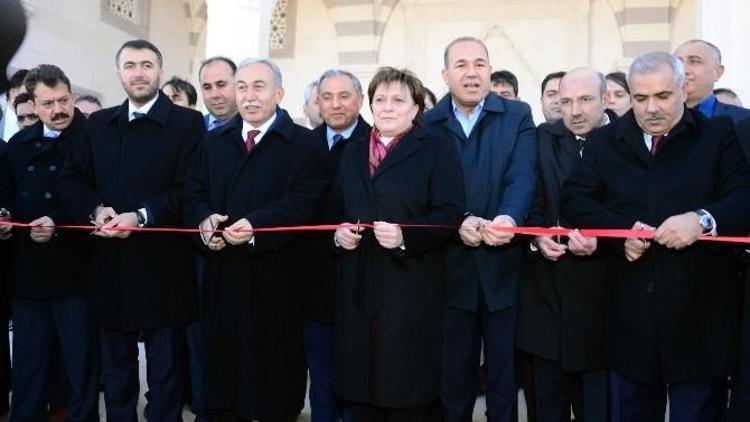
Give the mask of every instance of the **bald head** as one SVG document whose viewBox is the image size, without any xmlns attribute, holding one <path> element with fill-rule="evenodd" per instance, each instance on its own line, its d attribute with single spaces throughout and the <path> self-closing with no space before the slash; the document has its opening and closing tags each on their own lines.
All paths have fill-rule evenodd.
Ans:
<svg viewBox="0 0 750 422">
<path fill-rule="evenodd" d="M 603 119 L 605 106 L 604 97 L 606 93 L 606 81 L 602 73 L 590 68 L 578 68 L 567 72 L 560 82 L 560 100 L 564 126 L 574 134 L 580 136 L 585 136 L 592 130 L 601 125 Z"/>
<path fill-rule="evenodd" d="M 679 60 L 683 62 L 685 69 L 685 82 L 686 102 L 689 107 L 693 107 L 709 96 L 713 91 L 715 83 L 720 79 L 724 72 L 724 67 L 721 63 L 721 54 L 719 49 L 715 45 L 703 40 L 691 40 L 682 44 L 675 50 L 674 54 Z"/>
</svg>

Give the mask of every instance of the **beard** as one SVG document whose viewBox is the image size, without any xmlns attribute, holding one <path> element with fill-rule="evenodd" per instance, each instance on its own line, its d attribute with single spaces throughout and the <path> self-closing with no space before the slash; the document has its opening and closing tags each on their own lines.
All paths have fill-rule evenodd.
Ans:
<svg viewBox="0 0 750 422">
<path fill-rule="evenodd" d="M 128 96 L 134 103 L 139 104 L 144 104 L 154 98 L 158 94 L 159 88 L 159 80 L 156 80 L 149 84 L 147 89 L 143 89 L 135 90 L 129 83 L 123 82 L 123 87 L 126 92 Z"/>
</svg>

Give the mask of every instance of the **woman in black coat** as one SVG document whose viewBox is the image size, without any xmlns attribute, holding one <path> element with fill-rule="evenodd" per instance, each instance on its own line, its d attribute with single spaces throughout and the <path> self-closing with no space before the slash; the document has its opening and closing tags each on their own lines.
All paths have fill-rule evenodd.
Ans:
<svg viewBox="0 0 750 422">
<path fill-rule="evenodd" d="M 335 388 L 338 395 L 351 403 L 352 416 L 355 421 L 381 420 L 390 421 L 404 420 L 415 421 L 439 419 L 440 372 L 443 293 L 443 262 L 444 246 L 460 223 L 464 206 L 464 194 L 460 164 L 455 148 L 448 140 L 426 136 L 418 124 L 424 105 L 424 89 L 420 81 L 410 72 L 383 67 L 374 77 L 368 90 L 375 126 L 366 142 L 357 141 L 347 145 L 342 155 L 332 206 L 338 222 L 348 222 L 353 226 L 339 228 L 335 234 L 335 243 L 340 252 L 337 290 Z M 402 227 L 398 224 L 428 224 L 448 227 Z M 375 223 L 373 230 L 355 226 L 359 222 Z"/>
</svg>

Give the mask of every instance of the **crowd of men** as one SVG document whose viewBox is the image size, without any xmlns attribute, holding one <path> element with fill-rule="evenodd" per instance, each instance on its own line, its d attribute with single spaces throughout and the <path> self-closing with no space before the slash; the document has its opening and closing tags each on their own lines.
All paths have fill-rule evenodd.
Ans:
<svg viewBox="0 0 750 422">
<path fill-rule="evenodd" d="M 312 421 L 470 421 L 483 376 L 488 421 L 517 421 L 518 390 L 523 387 L 530 421 L 663 421 L 667 405 L 671 421 L 750 421 L 750 282 L 744 267 L 750 255 L 744 247 L 702 238 L 750 234 L 750 113 L 731 90 L 714 91 L 724 70 L 719 49 L 705 40 L 690 40 L 672 52 L 651 52 L 635 58 L 626 75 L 581 68 L 549 74 L 540 85 L 544 123 L 535 126 L 529 105 L 519 100 L 518 79 L 508 70 L 493 72 L 486 46 L 478 39 L 461 36 L 445 47 L 443 76 L 448 92 L 441 100 L 405 78 L 399 82 L 422 104 L 414 123 L 427 138 L 395 141 L 382 165 L 410 154 L 428 154 L 408 144 L 438 138 L 452 146 L 444 163 L 457 163 L 464 194 L 461 215 L 438 250 L 422 250 L 414 232 L 433 238 L 447 227 L 407 227 L 408 221 L 390 221 L 387 209 L 356 221 L 336 221 L 336 192 L 347 158 L 368 153 L 371 167 L 360 169 L 371 200 L 390 193 L 375 186 L 378 133 L 359 113 L 366 100 L 373 108 L 373 85 L 368 100 L 358 77 L 343 69 L 329 69 L 305 88 L 304 111 L 313 130 L 297 125 L 283 108 L 284 86 L 281 70 L 269 59 L 249 59 L 237 64 L 225 56 L 209 57 L 200 64 L 198 89 L 177 76 L 163 83 L 163 56 L 156 46 L 145 40 L 127 41 L 113 56 L 126 99 L 104 110 L 96 96 L 75 96 L 64 70 L 49 63 L 11 76 L 0 145 L 0 270 L 4 285 L 2 315 L 13 319 L 12 376 L 6 336 L 0 336 L 0 383 L 13 394 L 0 400 L 0 412 L 10 410 L 10 421 L 46 421 L 62 410 L 64 421 L 99 421 L 99 391 L 104 393 L 107 421 L 136 421 L 139 392 L 138 341 L 145 343 L 148 421 L 179 421 L 186 401 L 199 421 L 294 421 L 304 406 L 308 380 Z M 384 278 L 429 259 L 437 265 L 423 283 L 439 283 L 439 315 L 428 329 L 410 333 L 423 343 L 378 333 L 389 342 L 347 350 L 342 339 L 364 335 L 351 320 L 400 322 L 383 303 L 398 299 L 399 290 L 376 289 L 359 302 L 360 289 L 374 289 L 373 268 Z M 389 249 L 388 261 L 349 260 L 363 235 L 385 221 L 409 231 L 375 247 Z M 349 355 L 370 353 L 398 365 L 370 372 Z M 587 237 L 579 229 L 630 229 L 639 233 L 625 238 Z M 515 236 L 514 227 L 568 228 L 560 235 Z M 347 223 L 336 231 L 264 231 L 269 228 Z M 440 382 L 426 385 L 414 359 L 430 361 Z M 360 280 L 351 291 L 341 289 L 342 268 Z M 382 410 L 363 418 L 349 409 L 363 404 Z M 207 114 L 195 111 L 199 91 Z M 426 301 L 402 306 L 426 308 Z"/>
</svg>

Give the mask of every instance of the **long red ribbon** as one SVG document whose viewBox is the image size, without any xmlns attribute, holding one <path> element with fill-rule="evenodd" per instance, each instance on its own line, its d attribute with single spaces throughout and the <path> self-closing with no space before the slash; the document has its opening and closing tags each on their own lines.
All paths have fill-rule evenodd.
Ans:
<svg viewBox="0 0 750 422">
<path fill-rule="evenodd" d="M 352 224 L 307 225 L 252 228 L 253 233 L 288 232 L 333 231 L 341 227 L 358 227 L 373 228 L 374 224 L 364 223 Z M 644 230 L 618 229 L 579 229 L 580 233 L 587 237 L 653 239 L 654 231 Z M 512 228 L 489 225 L 500 231 L 524 235 L 559 236 L 567 236 L 573 229 L 559 227 L 552 228 L 542 227 L 518 227 Z M 199 233 L 204 232 L 221 233 L 225 230 L 203 230 L 196 228 L 148 227 L 131 227 L 121 226 L 108 229 L 114 231 L 156 232 L 167 233 Z M 750 236 L 717 236 L 703 235 L 698 240 L 707 241 L 743 244 L 750 244 Z M 91 225 L 55 225 L 55 229 L 96 231 L 99 227 Z M 444 228 L 457 229 L 457 226 L 439 225 L 399 224 L 405 228 Z M 0 222 L 0 226 L 7 225 L 22 228 L 34 227 L 28 223 L 10 222 Z M 246 230 L 239 229 L 235 232 L 241 232 Z"/>
</svg>

